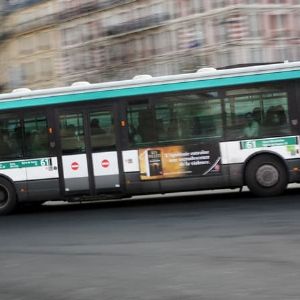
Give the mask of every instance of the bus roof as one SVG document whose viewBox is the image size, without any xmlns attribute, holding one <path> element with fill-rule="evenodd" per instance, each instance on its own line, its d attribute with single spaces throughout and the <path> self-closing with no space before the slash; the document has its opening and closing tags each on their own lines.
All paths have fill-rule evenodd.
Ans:
<svg viewBox="0 0 300 300">
<path fill-rule="evenodd" d="M 205 68 L 193 73 L 156 77 L 152 77 L 148 75 L 136 76 L 130 80 L 91 84 L 84 82 L 76 83 L 71 86 L 39 90 L 18 89 L 13 92 L 0 95 L 0 110 L 41 106 L 94 100 L 109 99 L 132 96 L 141 96 L 169 92 L 187 91 L 188 90 L 217 88 L 229 86 L 237 86 L 243 84 L 278 81 L 279 80 L 288 80 L 300 78 L 300 62 L 284 62 L 286 63 L 255 66 L 220 70 L 216 70 L 212 68 Z"/>
</svg>

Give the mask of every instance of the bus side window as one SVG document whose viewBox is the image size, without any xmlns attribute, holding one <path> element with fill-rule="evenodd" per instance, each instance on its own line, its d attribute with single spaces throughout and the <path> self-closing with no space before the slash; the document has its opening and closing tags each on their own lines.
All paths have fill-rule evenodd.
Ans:
<svg viewBox="0 0 300 300">
<path fill-rule="evenodd" d="M 169 127 L 168 130 L 168 136 L 172 139 L 178 139 L 179 135 L 180 136 L 179 132 L 179 128 L 178 121 L 176 117 L 173 117 L 170 121 Z"/>
<path fill-rule="evenodd" d="M 21 125 L 20 126 L 21 122 L 17 115 L 11 114 L 4 114 L 0 116 L 0 145 L 1 143 L 0 150 L 0 160 L 12 159 L 17 158 L 21 158 L 23 155 L 22 147 L 23 149 L 23 137 Z"/>
<path fill-rule="evenodd" d="M 167 142 L 210 139 L 220 138 L 223 134 L 222 119 L 221 110 L 222 112 L 221 101 L 215 92 L 201 92 L 197 93 L 192 93 L 173 96 L 161 97 L 160 102 L 155 105 L 156 125 L 156 129 L 158 133 L 158 138 L 160 143 Z M 165 130 L 161 129 L 161 123 L 163 123 Z"/>
<path fill-rule="evenodd" d="M 10 146 L 9 141 L 8 131 L 4 129 L 2 129 L 0 133 L 0 146 L 1 144 L 0 151 L 0 155 L 1 159 L 3 156 L 4 158 L 10 155 L 12 150 Z"/>
<path fill-rule="evenodd" d="M 61 115 L 59 120 L 60 124 L 60 133 L 62 149 L 62 154 L 72 154 L 81 153 L 85 151 L 84 133 L 83 124 L 83 116 L 81 113 L 75 114 Z"/>
<path fill-rule="evenodd" d="M 116 140 L 114 128 L 113 112 L 110 110 L 105 111 L 91 112 L 89 116 L 90 134 L 92 151 L 96 151 L 104 149 L 115 149 Z"/>
<path fill-rule="evenodd" d="M 153 142 L 156 140 L 155 137 L 155 131 L 153 128 L 153 117 L 151 112 L 147 110 L 145 111 L 143 111 L 139 112 L 139 122 L 137 130 L 137 134 L 141 137 L 142 142 L 146 143 Z"/>
<path fill-rule="evenodd" d="M 156 142 L 156 138 L 157 132 L 156 134 L 154 123 L 153 114 L 152 110 L 148 108 L 147 104 L 129 104 L 127 112 L 128 125 L 129 141 L 131 145 L 145 144 L 149 144 Z"/>
<path fill-rule="evenodd" d="M 274 129 L 279 133 L 286 134 L 290 134 L 290 127 L 288 122 L 287 121 L 287 114 L 284 109 L 283 105 L 278 105 L 274 106 L 270 106 L 267 111 L 264 126 L 265 130 L 269 135 Z"/>
<path fill-rule="evenodd" d="M 46 116 L 38 114 L 40 115 L 32 115 L 26 116 L 24 120 L 25 142 L 26 156 L 32 157 L 45 156 L 49 156 L 49 152 L 50 152 L 49 148 L 48 129 L 48 125 Z"/>
<path fill-rule="evenodd" d="M 227 96 L 225 99 L 226 119 L 226 131 L 228 139 L 240 139 L 257 138 L 265 136 L 277 136 L 291 134 L 291 128 L 288 116 L 288 93 L 285 91 L 284 86 L 269 86 L 259 85 L 254 88 L 248 88 L 229 90 L 226 92 Z"/>
</svg>

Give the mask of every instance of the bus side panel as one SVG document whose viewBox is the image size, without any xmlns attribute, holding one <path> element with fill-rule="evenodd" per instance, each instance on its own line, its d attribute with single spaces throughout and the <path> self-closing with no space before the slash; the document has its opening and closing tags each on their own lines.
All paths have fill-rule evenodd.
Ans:
<svg viewBox="0 0 300 300">
<path fill-rule="evenodd" d="M 241 166 L 237 169 L 233 171 L 231 166 L 224 166 L 222 171 L 222 175 L 216 176 L 189 177 L 187 178 L 179 178 L 145 181 L 140 180 L 140 173 L 125 173 L 126 183 L 126 188 L 128 193 L 133 195 L 138 194 L 162 193 L 175 192 L 192 191 L 210 189 L 231 188 L 238 187 L 242 185 L 242 176 L 236 176 L 235 179 L 237 180 L 232 180 L 229 174 L 239 172 L 242 170 Z"/>
<path fill-rule="evenodd" d="M 126 191 L 127 193 L 131 195 L 150 194 L 161 193 L 160 182 L 156 180 L 144 182 L 140 180 L 140 173 L 125 173 Z"/>
<path fill-rule="evenodd" d="M 60 198 L 61 198 L 60 192 L 58 186 L 59 188 L 59 182 L 58 178 L 56 179 L 51 179 L 39 180 L 29 181 L 27 182 L 28 192 L 28 200 L 31 201 L 41 201 L 56 200 Z"/>
<path fill-rule="evenodd" d="M 39 200 L 41 201 L 59 198 L 59 186 L 58 179 L 57 160 L 55 157 L 45 158 L 29 159 L 0 162 L 1 174 L 14 182 L 19 202 Z"/>
<path fill-rule="evenodd" d="M 63 165 L 63 169 L 65 188 L 65 192 L 88 191 L 89 189 L 89 185 L 87 161 L 86 154 L 78 154 L 74 155 L 62 156 Z"/>
<path fill-rule="evenodd" d="M 109 152 L 92 153 L 93 168 L 93 172 L 95 177 L 95 186 L 97 190 L 106 189 L 114 189 L 120 187 L 119 170 L 117 151 L 113 151 Z"/>
<path fill-rule="evenodd" d="M 271 151 L 279 155 L 283 158 L 287 160 L 300 158 L 299 137 L 295 136 L 283 136 L 281 137 L 267 138 L 247 140 L 224 142 L 220 143 L 222 159 L 223 164 L 233 164 L 242 163 L 246 162 L 249 157 L 256 153 L 261 152 L 269 152 Z"/>
<path fill-rule="evenodd" d="M 300 153 L 299 136 L 283 136 L 279 137 L 247 140 L 224 142 L 220 143 L 223 166 L 229 166 L 230 171 L 231 183 L 237 178 L 243 178 L 244 166 L 251 157 L 264 153 L 268 153 L 271 155 L 276 155 L 280 157 L 285 161 L 289 175 L 289 182 L 299 182 L 300 178 L 300 175 L 298 171 L 300 167 Z"/>
<path fill-rule="evenodd" d="M 7 178 L 14 184 L 18 198 L 18 201 L 26 201 L 28 197 L 27 190 L 26 173 L 26 169 L 23 167 L 21 167 L 21 161 L 4 161 L 0 163 L 0 167 L 1 171 L 0 175 Z"/>
<path fill-rule="evenodd" d="M 15 188 L 19 202 L 32 201 L 39 201 L 59 199 L 60 195 L 58 185 L 59 187 L 58 178 L 50 179 L 39 179 L 35 178 L 35 180 L 31 180 L 27 181 L 27 176 L 26 168 L 10 168 L 12 169 L 2 170 L 1 175 L 7 178 L 14 183 Z M 6 165 L 11 164 L 11 166 L 19 162 L 5 162 Z"/>
</svg>

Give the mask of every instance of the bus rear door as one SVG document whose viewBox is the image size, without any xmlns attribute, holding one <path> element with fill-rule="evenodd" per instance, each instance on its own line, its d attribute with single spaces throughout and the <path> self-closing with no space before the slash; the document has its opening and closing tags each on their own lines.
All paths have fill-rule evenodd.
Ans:
<svg viewBox="0 0 300 300">
<path fill-rule="evenodd" d="M 59 148 L 61 165 L 60 169 L 62 176 L 61 187 L 65 195 L 72 194 L 86 194 L 91 195 L 108 193 L 120 191 L 120 181 L 119 162 L 117 149 L 114 111 L 113 107 L 106 106 L 102 107 L 97 106 L 97 108 L 93 109 L 82 108 L 74 110 L 60 110 L 58 113 Z"/>
</svg>

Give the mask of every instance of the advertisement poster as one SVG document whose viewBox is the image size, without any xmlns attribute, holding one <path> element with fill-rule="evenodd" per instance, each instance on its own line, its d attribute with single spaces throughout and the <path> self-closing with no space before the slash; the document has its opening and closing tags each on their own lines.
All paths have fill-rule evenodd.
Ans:
<svg viewBox="0 0 300 300">
<path fill-rule="evenodd" d="M 140 176 L 141 180 L 148 180 L 180 177 L 193 176 L 200 176 L 220 174 L 221 170 L 221 163 L 220 152 L 218 144 L 209 144 L 205 145 L 192 145 L 178 146 L 158 147 L 139 149 Z"/>
</svg>

